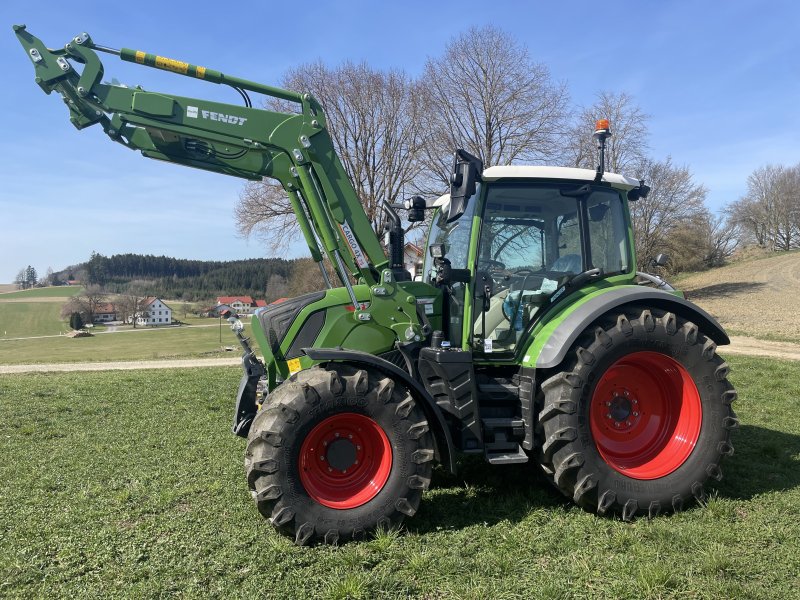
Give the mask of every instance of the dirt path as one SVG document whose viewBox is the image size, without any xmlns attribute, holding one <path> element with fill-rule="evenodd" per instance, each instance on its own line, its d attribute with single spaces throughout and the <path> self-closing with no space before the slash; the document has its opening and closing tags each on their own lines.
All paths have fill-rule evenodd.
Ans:
<svg viewBox="0 0 800 600">
<path fill-rule="evenodd" d="M 93 363 L 63 363 L 20 365 L 0 365 L 0 374 L 13 374 L 35 372 L 66 372 L 118 370 L 189 368 L 227 366 L 237 366 L 241 364 L 241 358 L 237 357 L 142 361 L 99 362 Z M 780 359 L 800 361 L 800 344 L 767 341 L 741 336 L 731 336 L 731 345 L 720 348 L 720 352 L 723 356 L 730 354 L 772 357 Z"/>
<path fill-rule="evenodd" d="M 791 339 L 800 339 L 800 319 L 796 311 L 797 301 L 800 296 L 800 252 L 790 252 L 764 258 L 733 263 L 728 266 L 692 275 L 677 282 L 677 287 L 685 292 L 688 299 L 702 307 L 718 319 L 726 329 L 749 336 L 753 335 L 761 337 L 766 333 Z"/>
<path fill-rule="evenodd" d="M 236 366 L 241 364 L 241 357 L 227 357 L 223 358 L 138 361 L 126 361 L 83 363 L 63 363 L 20 365 L 0 365 L 0 374 L 11 374 L 35 372 L 66 372 L 89 371 L 122 370 L 191 368 L 198 367 Z"/>
</svg>

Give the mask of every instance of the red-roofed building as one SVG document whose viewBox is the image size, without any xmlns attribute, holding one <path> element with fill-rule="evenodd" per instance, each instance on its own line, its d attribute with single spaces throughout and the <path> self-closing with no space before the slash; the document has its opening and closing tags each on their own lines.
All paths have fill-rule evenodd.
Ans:
<svg viewBox="0 0 800 600">
<path fill-rule="evenodd" d="M 95 308 L 92 319 L 94 323 L 104 323 L 118 320 L 117 319 L 117 313 L 113 304 L 109 303 L 102 304 L 98 304 Z"/>
<path fill-rule="evenodd" d="M 240 315 L 245 315 L 252 314 L 257 306 L 250 295 L 244 295 L 242 296 L 229 296 L 217 297 L 217 305 L 227 305 L 235 312 Z"/>
<path fill-rule="evenodd" d="M 255 303 L 255 307 L 258 308 L 265 307 L 268 305 L 267 304 L 265 300 L 256 300 Z"/>
</svg>

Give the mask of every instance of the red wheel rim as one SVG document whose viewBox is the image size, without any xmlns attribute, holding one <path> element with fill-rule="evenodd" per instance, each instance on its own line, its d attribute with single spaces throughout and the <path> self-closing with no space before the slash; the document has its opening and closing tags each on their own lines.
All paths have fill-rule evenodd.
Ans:
<svg viewBox="0 0 800 600">
<path fill-rule="evenodd" d="M 392 467 L 392 450 L 388 438 L 380 425 L 369 417 L 355 413 L 341 413 L 325 419 L 313 428 L 304 440 L 300 450 L 300 479 L 308 495 L 324 506 L 336 509 L 350 509 L 363 505 L 375 497 L 385 485 Z"/>
<path fill-rule="evenodd" d="M 702 419 L 702 407 L 697 387 L 686 369 L 671 357 L 655 352 L 643 351 L 629 354 L 613 363 L 598 381 L 593 394 L 590 409 L 590 426 L 595 445 L 606 463 L 619 472 L 634 479 L 649 480 L 666 476 L 678 469 L 688 458 L 698 441 Z"/>
</svg>

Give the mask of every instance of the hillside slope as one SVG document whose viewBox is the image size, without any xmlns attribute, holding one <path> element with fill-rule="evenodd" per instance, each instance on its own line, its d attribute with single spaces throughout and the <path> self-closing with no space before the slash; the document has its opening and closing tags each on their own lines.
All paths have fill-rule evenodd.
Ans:
<svg viewBox="0 0 800 600">
<path fill-rule="evenodd" d="M 761 338 L 800 341 L 800 252 L 790 252 L 763 258 L 739 262 L 723 267 L 681 278 L 675 285 L 685 292 L 688 298 L 715 316 L 730 333 L 738 333 Z"/>
</svg>

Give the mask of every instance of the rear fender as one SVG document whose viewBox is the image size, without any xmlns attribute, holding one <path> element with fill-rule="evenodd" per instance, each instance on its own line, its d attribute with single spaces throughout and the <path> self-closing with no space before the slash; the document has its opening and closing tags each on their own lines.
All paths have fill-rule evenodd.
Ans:
<svg viewBox="0 0 800 600">
<path fill-rule="evenodd" d="M 376 369 L 396 381 L 402 382 L 423 410 L 429 423 L 436 442 L 437 459 L 452 473 L 456 471 L 455 458 L 455 451 L 449 429 L 438 406 L 422 385 L 411 377 L 408 372 L 383 359 L 373 355 L 358 351 L 343 349 L 319 348 L 304 348 L 305 354 L 315 362 L 324 362 L 331 361 L 342 362 Z"/>
<path fill-rule="evenodd" d="M 701 308 L 679 296 L 658 289 L 626 286 L 613 288 L 592 297 L 581 303 L 565 317 L 545 339 L 537 338 L 525 362 L 529 364 L 534 362 L 537 369 L 546 369 L 558 366 L 563 360 L 569 349 L 585 329 L 605 314 L 630 304 L 656 308 L 672 312 L 695 323 L 703 333 L 718 345 L 726 345 L 730 343 L 729 337 L 715 319 Z"/>
</svg>

